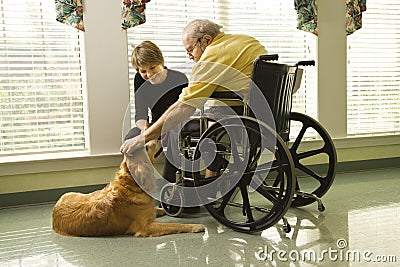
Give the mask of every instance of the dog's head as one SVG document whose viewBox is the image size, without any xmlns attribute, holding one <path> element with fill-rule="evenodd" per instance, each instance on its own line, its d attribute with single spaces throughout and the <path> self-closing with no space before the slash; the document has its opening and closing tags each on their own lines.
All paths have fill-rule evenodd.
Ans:
<svg viewBox="0 0 400 267">
<path fill-rule="evenodd" d="M 152 162 L 150 163 L 154 163 L 156 158 L 158 158 L 161 154 L 163 151 L 161 140 L 155 139 L 148 141 L 145 146 L 149 159 Z"/>
<path fill-rule="evenodd" d="M 159 156 L 162 151 L 161 141 L 157 140 L 152 140 L 146 143 L 145 148 L 137 150 L 131 155 L 125 155 L 120 167 L 120 171 L 125 173 L 129 173 L 140 187 L 147 192 L 152 192 L 155 188 L 155 181 L 154 168 L 153 164 L 155 159 Z"/>
</svg>

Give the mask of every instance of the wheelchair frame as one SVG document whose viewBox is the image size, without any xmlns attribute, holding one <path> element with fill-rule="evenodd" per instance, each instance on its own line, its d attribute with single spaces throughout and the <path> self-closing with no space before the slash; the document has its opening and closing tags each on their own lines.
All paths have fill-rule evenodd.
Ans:
<svg viewBox="0 0 400 267">
<path fill-rule="evenodd" d="M 335 147 L 327 131 L 314 119 L 301 113 L 291 112 L 293 91 L 300 66 L 316 65 L 314 61 L 301 61 L 294 65 L 289 65 L 272 62 L 278 60 L 278 55 L 264 55 L 255 60 L 251 86 L 260 88 L 270 107 L 276 127 L 271 127 L 270 123 L 255 118 L 253 111 L 248 108 L 256 105 L 260 98 L 255 88 L 250 88 L 248 101 L 245 105 L 245 115 L 225 117 L 207 128 L 208 120 L 202 113 L 200 117 L 192 120 L 198 124 L 201 133 L 194 138 L 189 134 L 180 134 L 180 149 L 190 166 L 185 166 L 177 173 L 176 182 L 167 184 L 162 188 L 160 200 L 162 206 L 169 216 L 180 216 L 189 197 L 184 194 L 183 188 L 192 188 L 190 195 L 200 202 L 217 221 L 237 231 L 246 232 L 260 231 L 269 228 L 282 219 L 284 232 L 291 232 L 291 227 L 284 216 L 290 207 L 302 207 L 317 201 L 319 211 L 325 211 L 321 198 L 329 189 L 335 177 L 337 159 Z M 210 163 L 208 153 L 224 159 L 225 163 L 214 177 L 205 178 L 201 170 Z M 302 141 L 309 130 L 318 138 L 317 148 L 303 148 Z M 213 98 L 228 100 L 242 100 L 235 93 L 230 92 L 223 95 L 213 94 Z M 313 157 L 322 158 L 323 163 L 318 166 L 308 166 L 306 161 Z M 296 137 L 290 142 L 290 128 L 293 123 L 300 124 Z"/>
</svg>

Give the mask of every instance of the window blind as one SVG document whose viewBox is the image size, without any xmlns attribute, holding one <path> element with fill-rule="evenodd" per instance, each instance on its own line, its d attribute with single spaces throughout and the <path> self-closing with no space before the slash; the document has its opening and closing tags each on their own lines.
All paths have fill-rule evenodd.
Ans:
<svg viewBox="0 0 400 267">
<path fill-rule="evenodd" d="M 368 0 L 367 11 L 363 13 L 363 28 L 348 37 L 348 43 L 347 56 L 348 60 L 347 73 L 347 96 L 348 106 L 347 111 L 348 131 L 348 135 L 364 135 L 395 134 L 400 132 L 400 2 L 396 0 Z"/>
<path fill-rule="evenodd" d="M 172 6 L 169 0 L 150 1 L 146 6 L 146 23 L 128 30 L 129 59 L 132 52 L 132 46 L 144 40 L 150 40 L 156 43 L 163 52 L 166 64 L 169 68 L 176 69 L 190 75 L 192 65 L 190 64 L 181 40 L 182 29 L 192 20 L 199 18 L 206 18 L 224 26 L 222 30 L 227 33 L 242 33 L 250 35 L 258 39 L 267 49 L 270 54 L 279 54 L 281 63 L 295 63 L 300 60 L 316 59 L 316 37 L 310 33 L 303 32 L 296 29 L 297 24 L 293 1 L 279 0 L 257 0 L 244 2 L 240 0 L 205 0 L 201 1 L 185 0 L 175 2 Z M 315 100 L 316 90 L 316 67 L 306 68 L 301 88 L 294 96 L 293 110 L 308 114 L 316 117 L 316 104 Z M 135 72 L 129 62 L 130 70 L 131 97 L 133 101 L 133 79 Z M 134 110 L 132 104 L 132 116 Z"/>
<path fill-rule="evenodd" d="M 0 155 L 39 152 L 74 150 L 85 148 L 85 127 L 83 93 L 81 40 L 77 30 L 55 21 L 55 12 L 54 1 L 6 0 L 0 0 L 0 97 L 1 101 L 0 112 Z"/>
</svg>

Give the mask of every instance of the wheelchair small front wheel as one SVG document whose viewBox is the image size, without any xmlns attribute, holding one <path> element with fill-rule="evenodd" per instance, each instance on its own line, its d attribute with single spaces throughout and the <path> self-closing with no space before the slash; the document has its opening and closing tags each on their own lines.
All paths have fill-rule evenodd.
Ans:
<svg viewBox="0 0 400 267">
<path fill-rule="evenodd" d="M 170 216 L 175 217 L 179 216 L 183 211 L 184 203 L 184 196 L 183 191 L 181 187 L 173 183 L 168 183 L 162 187 L 160 194 L 160 203 L 166 214 Z"/>
</svg>

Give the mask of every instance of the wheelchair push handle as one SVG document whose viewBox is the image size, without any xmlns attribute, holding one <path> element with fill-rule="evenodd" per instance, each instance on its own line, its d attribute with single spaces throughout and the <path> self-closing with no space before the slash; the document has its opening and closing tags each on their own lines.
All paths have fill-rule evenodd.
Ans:
<svg viewBox="0 0 400 267">
<path fill-rule="evenodd" d="M 315 61 L 313 60 L 309 60 L 307 61 L 299 61 L 297 64 L 297 66 L 315 66 Z"/>
<path fill-rule="evenodd" d="M 267 55 L 263 55 L 259 56 L 259 60 L 266 61 L 277 61 L 279 59 L 279 55 L 277 54 L 269 54 Z M 315 61 L 313 60 L 309 60 L 307 61 L 300 61 L 295 65 L 298 66 L 315 66 Z"/>
</svg>

